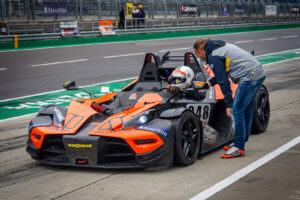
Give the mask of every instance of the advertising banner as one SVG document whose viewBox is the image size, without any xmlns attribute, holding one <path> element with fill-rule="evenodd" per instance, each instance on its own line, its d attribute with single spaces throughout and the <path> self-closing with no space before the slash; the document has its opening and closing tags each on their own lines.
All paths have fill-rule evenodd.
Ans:
<svg viewBox="0 0 300 200">
<path fill-rule="evenodd" d="M 67 1 L 63 2 L 59 1 L 61 2 L 43 2 L 43 9 L 44 17 L 66 17 L 68 16 L 67 5 Z"/>
<path fill-rule="evenodd" d="M 235 12 L 234 10 L 235 15 L 244 15 L 245 12 L 243 7 L 241 6 L 243 5 L 235 5 Z"/>
<path fill-rule="evenodd" d="M 229 16 L 229 11 L 226 5 L 223 5 L 222 8 L 222 16 Z"/>
<path fill-rule="evenodd" d="M 196 5 L 190 4 L 182 4 L 181 7 L 181 17 L 195 17 L 199 16 L 198 11 L 198 7 Z"/>
<path fill-rule="evenodd" d="M 131 17 L 133 17 L 132 14 L 135 10 L 136 9 L 142 8 L 145 6 L 142 4 L 138 4 L 136 5 L 132 3 L 126 3 L 127 17 L 133 18 Z"/>
<path fill-rule="evenodd" d="M 275 5 L 266 5 L 265 10 L 266 17 L 267 16 L 273 16 L 277 14 L 277 10 Z"/>
<path fill-rule="evenodd" d="M 80 33 L 78 27 L 77 21 L 63 21 L 65 22 L 60 22 L 60 27 L 62 36 L 65 37 L 76 37 L 80 36 Z"/>
<path fill-rule="evenodd" d="M 113 29 L 113 20 L 99 20 L 99 29 L 102 35 L 114 35 L 115 33 L 115 31 Z"/>
<path fill-rule="evenodd" d="M 132 17 L 132 13 L 134 9 L 134 7 L 135 7 L 133 3 L 126 3 L 127 15 L 127 17 Z"/>
</svg>

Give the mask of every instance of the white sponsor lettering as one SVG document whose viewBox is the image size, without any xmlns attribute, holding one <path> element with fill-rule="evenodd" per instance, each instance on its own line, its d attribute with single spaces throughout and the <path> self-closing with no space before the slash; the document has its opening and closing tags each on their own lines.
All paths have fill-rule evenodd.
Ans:
<svg viewBox="0 0 300 200">
<path fill-rule="evenodd" d="M 145 126 L 141 126 L 137 128 L 139 129 L 149 131 L 164 135 L 166 137 L 168 137 L 168 133 L 167 132 L 162 130 L 163 129 L 153 127 Z"/>
</svg>

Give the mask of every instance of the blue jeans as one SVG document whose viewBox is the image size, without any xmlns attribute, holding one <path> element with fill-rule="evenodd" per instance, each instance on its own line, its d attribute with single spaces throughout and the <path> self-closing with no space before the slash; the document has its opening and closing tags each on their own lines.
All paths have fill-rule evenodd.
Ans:
<svg viewBox="0 0 300 200">
<path fill-rule="evenodd" d="M 235 94 L 234 102 L 233 103 L 233 107 L 231 111 L 233 116 L 233 121 L 235 133 L 234 146 L 242 150 L 244 150 L 245 144 L 247 142 L 250 135 L 253 115 L 255 102 L 257 93 L 262 85 L 262 84 L 265 79 L 265 77 L 259 80 L 249 81 L 240 82 Z"/>
</svg>

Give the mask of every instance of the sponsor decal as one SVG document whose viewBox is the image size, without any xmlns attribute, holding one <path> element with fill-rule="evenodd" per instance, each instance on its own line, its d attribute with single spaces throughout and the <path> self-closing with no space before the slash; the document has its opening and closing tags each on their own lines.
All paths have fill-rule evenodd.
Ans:
<svg viewBox="0 0 300 200">
<path fill-rule="evenodd" d="M 198 9 L 199 8 L 195 5 L 191 4 L 182 4 L 181 7 L 181 17 L 195 17 L 199 16 Z"/>
<path fill-rule="evenodd" d="M 203 135 L 204 143 L 209 144 L 213 144 L 217 143 L 218 137 L 218 133 L 212 128 L 206 124 L 203 131 Z"/>
<path fill-rule="evenodd" d="M 99 29 L 102 35 L 114 35 L 115 33 L 115 31 L 113 29 L 113 20 L 99 20 Z"/>
<path fill-rule="evenodd" d="M 65 37 L 78 37 L 80 34 L 78 27 L 77 20 L 72 20 L 74 21 L 64 21 L 60 22 L 60 27 L 62 36 Z"/>
<path fill-rule="evenodd" d="M 229 10 L 226 5 L 222 5 L 222 16 L 229 16 Z"/>
<path fill-rule="evenodd" d="M 266 17 L 267 16 L 275 16 L 277 13 L 277 9 L 276 5 L 266 5 L 265 10 Z"/>
<path fill-rule="evenodd" d="M 73 148 L 92 148 L 92 144 L 68 144 L 68 147 Z"/>
<path fill-rule="evenodd" d="M 116 134 L 127 133 L 131 133 L 137 131 L 134 129 L 129 129 L 125 130 L 104 130 L 94 131 L 91 133 L 100 134 Z"/>
<path fill-rule="evenodd" d="M 67 10 L 68 5 L 67 1 L 62 1 L 58 2 L 43 2 L 43 11 L 44 17 L 67 17 L 68 15 L 68 8 Z"/>
<path fill-rule="evenodd" d="M 132 99 L 137 99 L 137 97 L 136 93 L 132 93 L 129 98 L 129 99 L 134 100 Z"/>
<path fill-rule="evenodd" d="M 160 127 L 150 126 L 146 126 L 145 125 L 137 127 L 137 129 L 148 131 L 149 131 L 165 136 L 167 138 L 168 138 L 169 133 L 168 129 Z"/>
<path fill-rule="evenodd" d="M 244 15 L 245 13 L 245 11 L 242 5 L 235 5 L 235 10 L 234 11 L 235 15 Z"/>
</svg>

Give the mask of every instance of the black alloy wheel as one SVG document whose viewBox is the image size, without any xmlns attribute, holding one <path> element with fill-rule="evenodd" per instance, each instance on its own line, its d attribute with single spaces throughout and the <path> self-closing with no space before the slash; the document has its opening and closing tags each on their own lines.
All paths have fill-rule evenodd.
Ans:
<svg viewBox="0 0 300 200">
<path fill-rule="evenodd" d="M 176 127 L 174 151 L 174 162 L 180 165 L 187 166 L 193 164 L 197 158 L 198 155 L 200 150 L 201 144 L 201 133 L 199 124 L 197 119 L 195 115 L 190 111 L 185 111 L 176 121 Z"/>
<path fill-rule="evenodd" d="M 260 133 L 265 132 L 268 126 L 270 117 L 270 107 L 269 96 L 267 91 L 265 87 L 261 87 L 256 97 L 255 107 L 254 109 L 252 126 L 252 130 L 251 132 L 255 134 L 256 133 Z"/>
</svg>

